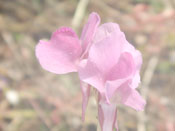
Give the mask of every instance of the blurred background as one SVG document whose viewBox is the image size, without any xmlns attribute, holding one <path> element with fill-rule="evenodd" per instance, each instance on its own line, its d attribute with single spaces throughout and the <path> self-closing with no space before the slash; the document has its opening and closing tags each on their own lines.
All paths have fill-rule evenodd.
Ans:
<svg viewBox="0 0 175 131">
<path fill-rule="evenodd" d="M 143 64 L 141 72 L 142 79 L 142 83 L 138 89 L 147 102 L 144 112 L 137 112 L 129 107 L 120 106 L 118 112 L 118 121 L 120 131 L 175 131 L 175 0 L 124 0 L 120 1 L 114 0 L 28 0 L 0 0 L 0 131 L 96 131 L 97 119 L 97 108 L 94 97 L 91 96 L 86 114 L 86 119 L 84 123 L 81 120 L 81 103 L 82 99 L 78 77 L 76 73 L 72 73 L 67 75 L 56 75 L 43 70 L 36 59 L 34 50 L 37 43 L 40 39 L 49 39 L 52 32 L 61 26 L 67 26 L 71 27 L 80 35 L 83 26 L 87 20 L 89 14 L 93 11 L 98 12 L 102 19 L 101 23 L 108 22 L 115 22 L 119 24 L 122 31 L 126 33 L 127 40 L 143 53 Z"/>
</svg>

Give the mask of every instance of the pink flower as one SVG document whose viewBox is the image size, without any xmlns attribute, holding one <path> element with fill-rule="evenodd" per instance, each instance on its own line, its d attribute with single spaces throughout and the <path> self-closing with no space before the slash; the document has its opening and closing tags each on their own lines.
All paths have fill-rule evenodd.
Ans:
<svg viewBox="0 0 175 131">
<path fill-rule="evenodd" d="M 89 54 L 87 59 L 81 61 L 79 69 L 79 75 L 81 80 L 95 88 L 96 88 L 99 93 L 98 107 L 99 113 L 99 119 L 102 131 L 112 131 L 114 127 L 117 129 L 116 119 L 117 111 L 117 104 L 123 104 L 131 107 L 137 110 L 143 110 L 145 102 L 139 94 L 135 89 L 138 85 L 140 81 L 140 77 L 139 73 L 142 62 L 142 58 L 140 52 L 134 48 L 131 44 L 129 44 L 125 37 L 124 33 L 120 31 L 120 29 L 118 25 L 114 23 L 107 23 L 100 26 L 97 30 L 93 39 L 92 45 L 89 51 Z"/>
<path fill-rule="evenodd" d="M 41 65 L 44 69 L 57 74 L 65 74 L 71 72 L 77 72 L 78 70 L 79 65 L 82 60 L 87 58 L 89 49 L 92 43 L 93 38 L 97 28 L 100 22 L 100 18 L 97 13 L 91 13 L 88 19 L 87 23 L 84 27 L 82 33 L 81 38 L 79 39 L 75 32 L 70 28 L 68 27 L 62 27 L 55 31 L 52 35 L 50 40 L 46 41 L 40 40 L 36 48 L 35 53 L 36 51 L 36 56 L 38 59 Z M 84 120 L 85 111 L 90 93 L 90 85 L 86 84 L 81 81 L 81 86 L 83 98 L 82 111 L 82 119 Z"/>
<path fill-rule="evenodd" d="M 145 102 L 138 93 L 135 89 L 138 85 L 140 81 L 140 77 L 139 73 L 142 62 L 142 58 L 140 52 L 135 49 L 131 44 L 129 44 L 125 38 L 124 33 L 120 31 L 120 29 L 118 25 L 114 23 L 108 23 L 104 24 L 99 27 L 98 26 L 100 22 L 100 18 L 97 13 L 92 13 L 89 17 L 87 24 L 85 25 L 80 39 L 79 40 L 75 32 L 71 29 L 67 27 L 63 27 L 59 29 L 53 33 L 51 39 L 48 41 L 40 41 L 36 48 L 36 55 L 39 61 L 43 68 L 51 72 L 58 74 L 63 74 L 71 72 L 78 72 L 81 82 L 81 86 L 83 97 L 82 116 L 83 120 L 90 93 L 90 86 L 94 87 L 98 92 L 98 109 L 99 119 L 102 131 L 112 131 L 115 126 L 117 128 L 116 118 L 117 112 L 117 104 L 123 104 L 131 107 L 137 110 L 143 110 Z"/>
</svg>

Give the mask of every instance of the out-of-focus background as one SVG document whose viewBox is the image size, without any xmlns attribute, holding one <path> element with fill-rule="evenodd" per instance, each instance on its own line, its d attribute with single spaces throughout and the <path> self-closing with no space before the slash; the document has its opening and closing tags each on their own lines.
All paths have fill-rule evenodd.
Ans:
<svg viewBox="0 0 175 131">
<path fill-rule="evenodd" d="M 118 121 L 120 131 L 175 131 L 175 1 L 173 0 L 93 0 L 4 0 L 0 0 L 0 131 L 96 131 L 97 119 L 97 107 L 93 96 L 91 97 L 86 114 L 86 119 L 84 123 L 81 120 L 81 92 L 78 77 L 76 73 L 65 75 L 56 75 L 43 70 L 36 59 L 34 50 L 39 39 L 49 39 L 52 32 L 61 26 L 68 26 L 74 28 L 76 32 L 80 35 L 82 28 L 86 21 L 89 14 L 93 11 L 98 12 L 102 19 L 102 23 L 107 22 L 115 22 L 119 24 L 122 31 L 126 33 L 127 40 L 143 53 L 143 66 L 141 71 L 142 83 L 138 89 L 147 102 L 144 112 L 137 112 L 130 108 L 122 106 L 118 108 Z"/>
</svg>

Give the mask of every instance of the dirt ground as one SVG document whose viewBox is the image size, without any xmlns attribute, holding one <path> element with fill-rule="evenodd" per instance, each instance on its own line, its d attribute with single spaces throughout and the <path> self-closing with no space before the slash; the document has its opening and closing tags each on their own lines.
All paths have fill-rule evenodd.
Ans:
<svg viewBox="0 0 175 131">
<path fill-rule="evenodd" d="M 64 75 L 58 75 L 50 73 L 42 69 L 35 57 L 35 47 L 40 39 L 49 39 L 53 31 L 62 26 L 68 26 L 74 28 L 79 35 L 87 19 L 89 14 L 94 11 L 99 13 L 102 19 L 101 23 L 108 22 L 115 22 L 119 24 L 122 30 L 126 35 L 127 40 L 143 53 L 143 64 L 141 72 L 142 82 L 138 89 L 145 98 L 147 102 L 144 112 L 141 113 L 127 107 L 121 106 L 118 107 L 118 122 L 120 131 L 175 131 L 175 0 L 124 0 L 120 1 L 112 0 L 91 0 L 86 3 L 85 13 L 83 15 L 78 24 L 73 22 L 77 8 L 80 3 L 79 0 L 0 0 L 0 131 L 96 131 L 97 119 L 97 109 L 95 97 L 91 96 L 86 115 L 85 123 L 81 121 L 81 101 L 82 101 L 78 75 L 75 73 Z"/>
</svg>

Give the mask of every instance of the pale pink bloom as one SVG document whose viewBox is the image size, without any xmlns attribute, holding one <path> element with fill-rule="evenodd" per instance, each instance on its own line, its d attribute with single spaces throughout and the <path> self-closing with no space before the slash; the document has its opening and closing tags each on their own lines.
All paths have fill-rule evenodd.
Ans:
<svg viewBox="0 0 175 131">
<path fill-rule="evenodd" d="M 145 102 L 138 93 L 135 89 L 138 85 L 140 81 L 140 77 L 139 73 L 142 62 L 142 58 L 140 52 L 136 50 L 133 46 L 126 41 L 124 34 L 120 30 L 119 26 L 114 23 L 108 23 L 104 24 L 99 27 L 98 26 L 100 22 L 100 18 L 97 13 L 92 13 L 89 18 L 87 23 L 84 27 L 80 40 L 78 38 L 75 32 L 71 29 L 67 27 L 63 27 L 54 32 L 50 40 L 48 41 L 40 41 L 36 48 L 36 55 L 39 61 L 43 68 L 51 72 L 58 74 L 63 74 L 71 72 L 78 72 L 81 82 L 82 92 L 83 96 L 82 117 L 84 119 L 85 110 L 87 105 L 90 92 L 90 86 L 94 87 L 98 92 L 98 111 L 100 124 L 103 131 L 112 131 L 115 126 L 117 129 L 116 116 L 117 112 L 116 108 L 119 103 L 129 106 L 137 110 L 143 110 Z"/>
<path fill-rule="evenodd" d="M 140 81 L 140 77 L 139 73 L 142 62 L 142 58 L 140 52 L 134 48 L 131 44 L 129 44 L 125 37 L 124 33 L 120 31 L 120 29 L 118 25 L 114 23 L 107 23 L 100 26 L 97 30 L 94 37 L 91 48 L 90 47 L 88 58 L 81 61 L 79 69 L 79 73 L 80 79 L 86 83 L 90 84 L 92 87 L 96 88 L 99 93 L 99 99 L 98 103 L 99 109 L 99 119 L 102 131 L 112 131 L 115 126 L 117 130 L 116 120 L 117 104 L 123 104 L 131 107 L 137 110 L 143 110 L 145 102 L 139 94 L 134 88 L 137 88 Z"/>
<path fill-rule="evenodd" d="M 79 39 L 75 32 L 70 28 L 68 27 L 62 27 L 55 31 L 52 35 L 50 40 L 46 41 L 40 40 L 36 48 L 35 52 L 38 59 L 41 65 L 44 69 L 57 74 L 63 74 L 71 72 L 77 72 L 78 70 L 79 64 L 81 60 L 86 59 L 87 55 L 88 55 L 88 51 L 92 43 L 92 39 L 94 36 L 96 30 L 100 22 L 100 18 L 97 13 L 91 13 L 88 19 L 87 23 L 84 27 L 82 33 L 81 38 Z M 83 99 L 82 110 L 82 119 L 84 120 L 85 111 L 90 93 L 90 85 L 86 84 L 81 81 L 81 86 Z"/>
</svg>

